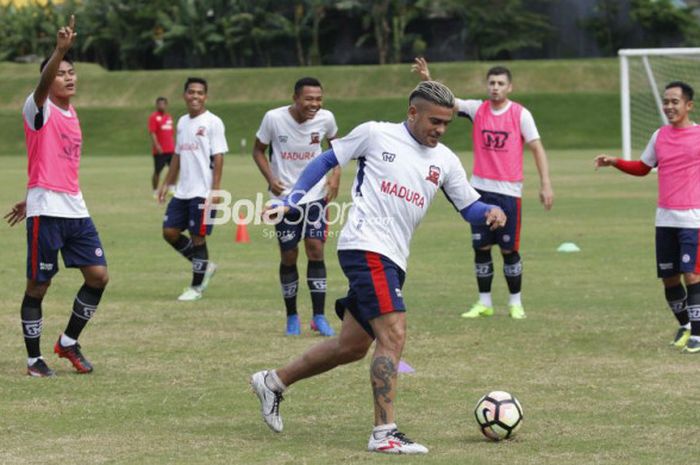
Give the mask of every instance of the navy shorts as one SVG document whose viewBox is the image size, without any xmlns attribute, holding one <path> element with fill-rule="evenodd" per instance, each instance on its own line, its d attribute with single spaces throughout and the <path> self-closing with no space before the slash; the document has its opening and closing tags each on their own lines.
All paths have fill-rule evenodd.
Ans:
<svg viewBox="0 0 700 465">
<path fill-rule="evenodd" d="M 205 198 L 197 197 L 189 199 L 181 199 L 173 197 L 170 201 L 167 207 L 163 223 L 163 228 L 171 228 L 178 229 L 182 231 L 186 229 L 193 235 L 206 236 L 212 234 L 213 223 L 206 224 L 205 218 L 214 218 L 216 210 L 209 209 Z"/>
<path fill-rule="evenodd" d="M 159 174 L 166 165 L 169 167 L 172 159 L 172 153 L 165 153 L 161 154 L 153 154 L 154 164 L 154 169 L 155 173 Z"/>
<path fill-rule="evenodd" d="M 656 227 L 656 244 L 657 276 L 660 278 L 668 278 L 683 273 L 700 273 L 700 268 L 698 248 L 700 229 L 692 229 L 668 227 Z"/>
<path fill-rule="evenodd" d="M 64 266 L 68 268 L 77 268 L 96 265 L 107 266 L 106 260 L 98 233 L 91 218 L 64 218 L 45 216 L 37 216 L 27 218 L 26 226 L 27 230 L 27 278 L 39 282 L 49 281 L 59 271 L 58 254 L 60 250 L 63 260 Z"/>
<path fill-rule="evenodd" d="M 294 207 L 286 214 L 280 222 L 275 225 L 276 234 L 281 250 L 285 251 L 294 249 L 302 238 L 309 239 L 317 239 L 325 242 L 327 235 L 328 228 L 326 214 L 326 201 L 322 199 Z"/>
<path fill-rule="evenodd" d="M 338 254 L 340 265 L 349 282 L 349 290 L 346 297 L 336 300 L 335 310 L 341 321 L 347 309 L 371 337 L 375 337 L 371 327 L 369 321 L 379 316 L 393 312 L 406 312 L 401 290 L 405 279 L 405 272 L 397 265 L 385 256 L 373 252 L 357 250 L 339 250 Z"/>
<path fill-rule="evenodd" d="M 505 227 L 492 231 L 485 225 L 471 225 L 473 247 L 476 249 L 491 245 L 498 244 L 501 249 L 506 250 L 518 251 L 520 243 L 521 219 L 521 198 L 491 192 L 483 191 L 476 189 L 481 196 L 479 200 L 485 203 L 500 207 L 504 212 L 507 218 Z"/>
</svg>

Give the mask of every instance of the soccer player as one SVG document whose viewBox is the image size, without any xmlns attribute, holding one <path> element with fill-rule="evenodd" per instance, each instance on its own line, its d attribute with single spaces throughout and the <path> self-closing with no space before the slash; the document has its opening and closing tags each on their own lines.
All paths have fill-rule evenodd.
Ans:
<svg viewBox="0 0 700 465">
<path fill-rule="evenodd" d="M 402 292 L 411 238 L 435 196 L 442 189 L 448 199 L 467 221 L 495 228 L 504 226 L 506 219 L 502 209 L 480 202 L 478 194 L 469 184 L 463 167 L 455 154 L 439 142 L 453 116 L 454 97 L 447 86 L 428 80 L 419 84 L 410 95 L 407 120 L 398 124 L 371 122 L 361 124 L 345 137 L 334 141 L 332 148 L 318 157 L 306 168 L 278 213 L 298 204 L 300 197 L 319 181 L 326 171 L 357 159 L 357 173 L 352 187 L 353 205 L 338 241 L 338 258 L 350 285 L 347 296 L 336 301 L 336 312 L 343 321 L 339 337 L 319 343 L 282 368 L 257 372 L 251 377 L 251 384 L 260 401 L 263 419 L 272 430 L 282 432 L 283 425 L 279 410 L 284 389 L 299 381 L 364 358 L 374 340 L 376 344 L 370 368 L 371 383 L 374 397 L 374 428 L 369 439 L 368 449 L 375 452 L 413 454 L 428 453 L 427 448 L 411 440 L 398 430 L 395 421 L 394 406 L 397 390 L 397 369 L 406 337 L 406 316 Z M 274 210 L 268 213 L 271 219 L 276 215 Z"/>
<path fill-rule="evenodd" d="M 79 167 L 81 155 L 82 135 L 78 116 L 70 102 L 76 91 L 77 75 L 71 60 L 66 55 L 76 39 L 75 18 L 71 16 L 69 25 L 58 29 L 56 46 L 50 57 L 43 61 L 40 67 L 41 75 L 38 85 L 25 101 L 23 112 L 28 158 L 28 180 L 26 200 L 16 204 L 5 217 L 12 227 L 27 217 L 27 282 L 21 309 L 22 330 L 28 355 L 27 374 L 36 377 L 49 377 L 55 375 L 41 355 L 40 341 L 43 320 L 42 303 L 53 277 L 59 270 L 58 256 L 60 250 L 66 268 L 79 268 L 84 278 L 84 283 L 76 295 L 68 325 L 54 346 L 54 351 L 59 357 L 68 359 L 78 373 L 90 373 L 94 368 L 82 353 L 78 338 L 96 310 L 108 281 L 107 264 L 98 233 L 90 217 L 79 186 Z"/>
<path fill-rule="evenodd" d="M 292 105 L 287 105 L 267 111 L 256 135 L 253 158 L 268 184 L 272 199 L 279 199 L 288 195 L 304 168 L 323 151 L 321 143 L 324 139 L 329 141 L 336 137 L 337 127 L 334 116 L 330 111 L 323 109 L 323 88 L 316 78 L 306 77 L 295 82 Z M 301 326 L 297 310 L 297 295 L 299 275 L 297 270 L 298 244 L 303 237 L 307 259 L 307 282 L 311 296 L 313 314 L 311 328 L 324 336 L 332 336 L 334 332 L 324 316 L 326 289 L 326 269 L 324 261 L 324 243 L 326 239 L 327 225 L 324 213 L 326 205 L 336 197 L 339 188 L 340 168 L 334 168 L 329 176 L 320 180 L 304 197 L 296 208 L 288 213 L 275 227 L 281 255 L 279 275 L 287 315 L 286 336 L 300 335 Z M 269 161 L 265 151 L 271 146 Z"/>
<path fill-rule="evenodd" d="M 174 149 L 174 139 L 173 120 L 171 115 L 167 112 L 168 100 L 164 97 L 158 97 L 155 102 L 156 110 L 149 116 L 148 123 L 148 129 L 151 139 L 152 151 L 154 163 L 154 172 L 152 176 L 152 185 L 154 197 L 157 197 L 160 174 L 163 168 L 170 165 L 171 160 Z"/>
<path fill-rule="evenodd" d="M 657 272 L 663 283 L 666 299 L 680 326 L 670 344 L 688 353 L 700 353 L 700 256 L 699 252 L 700 216 L 700 127 L 690 120 L 690 113 L 693 108 L 694 89 L 684 82 L 675 81 L 666 85 L 663 97 L 663 110 L 669 123 L 656 130 L 638 161 L 628 161 L 602 154 L 594 159 L 595 168 L 613 166 L 626 173 L 637 176 L 646 176 L 654 166 L 658 168 L 658 205 L 656 213 L 656 250 Z"/>
<path fill-rule="evenodd" d="M 519 253 L 521 228 L 521 205 L 523 173 L 523 146 L 527 145 L 533 154 L 540 179 L 540 200 L 546 210 L 550 210 L 553 203 L 553 193 L 549 173 L 547 157 L 532 115 L 525 107 L 507 98 L 512 90 L 512 76 L 508 68 L 497 66 L 487 72 L 488 101 L 455 99 L 455 112 L 473 122 L 472 134 L 474 155 L 471 183 L 485 201 L 500 206 L 511 220 L 505 228 L 493 232 L 481 225 L 472 225 L 472 243 L 475 253 L 475 270 L 480 299 L 461 317 L 474 318 L 493 315 L 494 311 L 491 294 L 491 289 L 494 272 L 491 251 L 493 245 L 498 244 L 504 261 L 503 270 L 510 294 L 508 306 L 510 316 L 515 319 L 522 319 L 526 317 L 521 297 L 522 277 L 522 261 Z M 431 79 L 426 59 L 417 58 L 412 68 L 424 80 Z"/>
<path fill-rule="evenodd" d="M 216 265 L 209 261 L 206 236 L 211 234 L 213 226 L 208 220 L 215 211 L 208 206 L 219 201 L 217 197 L 210 198 L 211 191 L 220 190 L 223 167 L 223 156 L 228 150 L 224 125 L 221 119 L 206 109 L 208 86 L 206 79 L 191 77 L 186 80 L 184 87 L 184 98 L 188 113 L 179 118 L 177 126 L 177 145 L 166 178 L 159 191 L 159 201 L 164 203 L 169 186 L 177 182 L 174 196 L 168 204 L 163 223 L 163 237 L 177 251 L 192 263 L 192 271 L 193 275 L 191 283 L 177 299 L 181 301 L 192 301 L 199 300 L 216 270 Z M 189 230 L 189 238 L 181 233 L 185 230 Z"/>
</svg>

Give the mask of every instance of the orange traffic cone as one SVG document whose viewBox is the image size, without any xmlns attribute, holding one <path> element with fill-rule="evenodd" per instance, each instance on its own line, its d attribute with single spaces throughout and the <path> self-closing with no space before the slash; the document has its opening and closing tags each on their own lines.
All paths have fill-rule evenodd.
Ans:
<svg viewBox="0 0 700 465">
<path fill-rule="evenodd" d="M 244 216 L 241 214 L 239 214 L 239 220 L 236 222 L 237 224 L 235 243 L 250 243 L 250 238 L 249 234 L 247 230 L 247 225 L 244 220 Z"/>
</svg>

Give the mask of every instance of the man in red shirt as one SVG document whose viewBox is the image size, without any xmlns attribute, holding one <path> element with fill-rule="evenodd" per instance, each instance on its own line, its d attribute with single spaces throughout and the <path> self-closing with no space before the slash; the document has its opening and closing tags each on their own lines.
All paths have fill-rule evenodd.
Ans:
<svg viewBox="0 0 700 465">
<path fill-rule="evenodd" d="M 152 151 L 154 159 L 154 172 L 152 178 L 152 186 L 155 197 L 157 193 L 160 173 L 165 166 L 169 165 L 174 151 L 173 122 L 172 116 L 167 111 L 168 100 L 164 97 L 158 97 L 156 100 L 156 110 L 150 116 L 148 122 L 148 130 L 150 134 L 152 145 Z"/>
</svg>

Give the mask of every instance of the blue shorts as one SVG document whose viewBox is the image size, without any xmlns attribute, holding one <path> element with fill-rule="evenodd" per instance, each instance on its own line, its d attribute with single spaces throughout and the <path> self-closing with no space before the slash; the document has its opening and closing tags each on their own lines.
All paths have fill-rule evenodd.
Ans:
<svg viewBox="0 0 700 465">
<path fill-rule="evenodd" d="M 213 218 L 217 211 L 205 207 L 206 203 L 206 198 L 197 197 L 189 199 L 182 199 L 173 197 L 170 201 L 167 207 L 163 223 L 163 228 L 171 228 L 178 229 L 182 231 L 186 229 L 193 235 L 202 236 L 206 236 L 212 234 L 213 223 L 206 224 L 205 217 Z"/>
<path fill-rule="evenodd" d="M 107 266 L 106 260 L 98 233 L 91 218 L 64 218 L 45 216 L 36 216 L 27 218 L 26 226 L 27 230 L 27 278 L 39 282 L 47 282 L 59 271 L 58 252 L 62 255 L 64 266 L 68 268 L 77 268 L 96 265 Z"/>
<path fill-rule="evenodd" d="M 692 229 L 668 227 L 656 227 L 656 244 L 657 276 L 660 278 L 668 278 L 683 273 L 700 273 L 700 264 L 698 261 L 699 255 L 698 250 L 700 229 Z"/>
<path fill-rule="evenodd" d="M 521 199 L 519 198 L 491 192 L 483 191 L 476 189 L 481 196 L 479 200 L 485 203 L 500 207 L 504 212 L 507 218 L 505 227 L 492 231 L 485 225 L 471 225 L 473 247 L 476 249 L 491 245 L 498 244 L 502 250 L 507 250 L 518 251 L 520 243 L 521 219 Z"/>
<path fill-rule="evenodd" d="M 286 214 L 280 222 L 275 225 L 276 234 L 281 250 L 285 251 L 294 249 L 302 238 L 309 239 L 317 239 L 325 242 L 327 235 L 328 228 L 325 208 L 326 202 L 323 198 L 312 202 L 294 207 Z"/>
<path fill-rule="evenodd" d="M 371 327 L 369 321 L 379 316 L 393 312 L 406 312 L 401 291 L 405 278 L 405 272 L 397 265 L 386 257 L 377 253 L 358 250 L 339 250 L 338 254 L 341 267 L 349 282 L 349 290 L 346 297 L 336 300 L 335 310 L 341 321 L 347 309 L 371 337 L 375 337 Z"/>
</svg>

